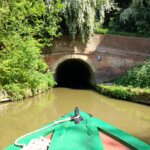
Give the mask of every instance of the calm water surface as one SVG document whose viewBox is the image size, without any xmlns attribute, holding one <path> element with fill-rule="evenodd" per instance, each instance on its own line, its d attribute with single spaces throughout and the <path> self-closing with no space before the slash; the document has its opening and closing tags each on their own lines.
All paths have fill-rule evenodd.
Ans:
<svg viewBox="0 0 150 150">
<path fill-rule="evenodd" d="M 40 95 L 23 101 L 13 103 L 5 104 L 0 104 L 0 149 L 2 149 L 7 145 L 14 142 L 16 138 L 26 133 L 34 130 L 61 116 L 63 114 L 73 111 L 74 107 L 78 106 L 81 110 L 92 114 L 96 117 L 121 129 L 146 142 L 150 144 L 150 107 L 138 104 L 112 99 L 101 95 L 91 90 L 79 90 L 63 88 L 56 88 L 51 90 L 46 93 Z"/>
</svg>

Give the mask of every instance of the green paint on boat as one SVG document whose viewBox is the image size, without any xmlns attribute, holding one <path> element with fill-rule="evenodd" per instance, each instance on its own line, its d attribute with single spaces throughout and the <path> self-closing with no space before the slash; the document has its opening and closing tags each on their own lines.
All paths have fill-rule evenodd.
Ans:
<svg viewBox="0 0 150 150">
<path fill-rule="evenodd" d="M 58 124 L 51 127 L 34 133 L 26 136 L 19 140 L 18 142 L 23 144 L 27 144 L 33 139 L 37 138 L 41 136 L 46 136 L 50 134 L 51 133 L 53 133 L 53 136 L 49 146 L 48 150 L 63 150 L 61 149 L 70 150 L 103 150 L 103 146 L 101 140 L 99 136 L 99 131 L 100 131 L 116 139 L 128 147 L 133 150 L 150 150 L 150 145 L 149 145 L 134 137 L 126 133 L 121 130 L 106 123 L 84 112 L 80 112 L 80 116 L 84 117 L 83 118 L 83 122 L 82 120 L 79 124 L 76 124 L 72 121 L 70 121 Z M 13 144 L 5 148 L 5 150 L 20 150 L 21 148 L 16 146 Z M 72 112 L 58 119 L 59 120 L 61 120 L 68 117 L 74 116 L 74 112 Z M 49 124 L 44 127 L 46 127 L 52 124 L 53 123 L 49 123 Z"/>
<path fill-rule="evenodd" d="M 58 150 L 62 149 L 69 150 L 102 150 L 103 148 L 101 141 L 99 139 L 99 135 L 97 129 L 91 125 L 90 127 L 88 123 L 91 119 L 88 118 L 84 120 L 79 124 L 74 124 L 74 122 L 69 122 L 62 124 L 58 130 L 54 133 L 53 139 L 50 145 L 49 150 Z"/>
</svg>

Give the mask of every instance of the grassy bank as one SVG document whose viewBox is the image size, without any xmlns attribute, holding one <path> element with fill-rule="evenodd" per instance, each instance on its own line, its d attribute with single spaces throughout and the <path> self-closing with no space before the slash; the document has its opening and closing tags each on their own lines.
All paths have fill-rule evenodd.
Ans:
<svg viewBox="0 0 150 150">
<path fill-rule="evenodd" d="M 134 102 L 138 102 L 146 104 L 149 104 L 150 106 L 150 88 L 134 88 L 129 86 L 127 87 L 119 85 L 114 85 L 116 84 L 112 85 L 101 84 L 97 85 L 97 91 L 105 95 L 115 98 L 123 100 L 134 101 Z"/>
</svg>

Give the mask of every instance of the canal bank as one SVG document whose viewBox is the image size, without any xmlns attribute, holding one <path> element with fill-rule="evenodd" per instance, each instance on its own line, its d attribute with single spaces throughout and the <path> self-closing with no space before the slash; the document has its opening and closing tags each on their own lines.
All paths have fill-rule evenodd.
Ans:
<svg viewBox="0 0 150 150">
<path fill-rule="evenodd" d="M 134 88 L 129 86 L 127 87 L 119 85 L 116 85 L 112 83 L 108 83 L 104 84 L 100 84 L 95 86 L 96 91 L 104 95 L 115 98 L 122 100 L 123 100 L 139 103 L 143 104 L 150 105 L 150 90 L 149 88 L 145 89 L 139 88 L 140 87 Z"/>
</svg>

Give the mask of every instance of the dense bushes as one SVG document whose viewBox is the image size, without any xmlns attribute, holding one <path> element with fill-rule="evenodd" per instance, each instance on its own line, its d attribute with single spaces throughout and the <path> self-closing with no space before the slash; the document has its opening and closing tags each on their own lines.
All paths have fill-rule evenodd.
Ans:
<svg viewBox="0 0 150 150">
<path fill-rule="evenodd" d="M 120 15 L 120 23 L 123 29 L 123 30 L 133 32 L 137 32 L 141 33 L 148 32 L 150 33 L 150 18 L 149 20 L 150 16 L 150 1 L 148 0 L 133 0 L 131 6 L 123 11 Z"/>
<path fill-rule="evenodd" d="M 41 57 L 40 52 L 40 44 L 35 40 L 31 37 L 22 38 L 18 35 L 13 35 L 15 36 L 7 37 L 3 43 L 3 44 L 5 48 L 1 51 L 0 56 L 1 57 L 0 64 L 1 62 L 0 69 L 0 74 L 1 74 L 0 78 L 0 82 L 3 87 L 8 93 L 13 100 L 16 99 L 20 99 L 24 97 L 31 96 L 35 94 L 35 91 L 40 90 L 42 91 L 47 89 L 53 86 L 54 82 L 52 76 L 50 72 L 46 72 L 47 68 L 46 64 L 44 62 Z"/>
<path fill-rule="evenodd" d="M 149 88 L 150 88 L 150 59 L 148 59 L 148 60 L 144 62 L 145 63 L 138 66 L 134 67 L 129 70 L 123 75 L 116 80 L 115 83 L 118 84 L 126 86 L 130 85 L 134 87 Z"/>
<path fill-rule="evenodd" d="M 103 33 L 105 32 L 101 32 L 99 28 L 103 28 L 108 30 L 107 33 L 112 34 L 127 35 L 145 37 L 150 37 L 150 1 L 148 0 L 128 0 L 122 1 L 118 0 L 114 0 L 114 5 L 112 5 L 116 7 L 112 7 L 109 11 L 105 11 L 105 17 L 104 22 L 102 25 L 100 22 L 100 26 L 96 29 L 96 33 Z"/>
<path fill-rule="evenodd" d="M 55 83 L 50 72 L 49 71 L 47 66 L 41 56 L 41 51 L 42 47 L 46 46 L 50 46 L 51 40 L 55 37 L 59 36 L 58 32 L 60 19 L 59 14 L 63 4 L 60 4 L 60 0 L 52 1 L 48 1 L 40 0 L 42 1 L 30 0 L 32 1 L 24 0 L 17 1 L 15 0 L 2 0 L 0 3 L 0 65 L 0 86 L 2 91 L 6 91 L 11 99 L 14 100 L 22 99 L 24 97 L 31 96 L 38 93 L 43 91 L 53 86 Z"/>
</svg>

